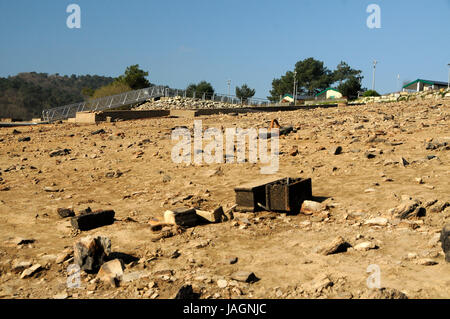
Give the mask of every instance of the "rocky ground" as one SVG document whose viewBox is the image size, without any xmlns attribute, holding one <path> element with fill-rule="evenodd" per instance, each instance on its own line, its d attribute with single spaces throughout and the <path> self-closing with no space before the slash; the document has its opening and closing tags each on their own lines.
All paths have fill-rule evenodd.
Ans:
<svg viewBox="0 0 450 319">
<path fill-rule="evenodd" d="M 231 108 L 248 107 L 247 105 L 226 103 L 218 101 L 205 100 L 190 98 L 184 98 L 177 96 L 178 97 L 166 98 L 162 98 L 156 101 L 148 101 L 134 108 L 137 110 L 149 110 L 172 109 L 214 109 Z"/>
<path fill-rule="evenodd" d="M 174 164 L 171 159 L 171 130 L 177 126 L 193 127 L 193 119 L 166 118 L 83 126 L 69 123 L 0 129 L 0 297 L 5 298 L 173 298 L 182 286 L 191 285 L 195 294 L 203 298 L 450 298 L 450 263 L 446 262 L 439 238 L 443 225 L 450 223 L 450 129 L 450 101 L 446 99 L 271 113 L 255 113 L 200 117 L 204 128 L 213 127 L 267 128 L 274 117 L 283 126 L 293 126 L 296 131 L 280 138 L 280 168 L 275 177 L 311 177 L 314 199 L 322 198 L 321 208 L 306 214 L 290 215 L 265 212 L 254 214 L 234 213 L 234 219 L 165 233 L 152 231 L 149 222 L 154 218 L 161 218 L 166 210 L 181 207 L 197 207 L 207 211 L 222 206 L 225 211 L 235 204 L 234 186 L 262 178 L 259 164 Z M 125 267 L 117 287 L 98 278 L 109 275 L 106 268 L 98 275 L 81 272 L 80 288 L 68 288 L 68 267 L 74 263 L 74 244 L 89 235 L 107 237 L 111 242 L 109 260 L 121 259 Z M 57 208 L 73 209 L 76 214 L 89 207 L 93 210 L 115 210 L 114 224 L 87 231 L 74 230 L 69 218 L 61 218 Z M 366 283 L 371 274 L 368 270 L 379 269 L 381 289 L 370 289 Z M 108 269 L 122 271 L 120 263 L 112 263 Z M 250 273 L 260 280 L 245 282 Z"/>
</svg>

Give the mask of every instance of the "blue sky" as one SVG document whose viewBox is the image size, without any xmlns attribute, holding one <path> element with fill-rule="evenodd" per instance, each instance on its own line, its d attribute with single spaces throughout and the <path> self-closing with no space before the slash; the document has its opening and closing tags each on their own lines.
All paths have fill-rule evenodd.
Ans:
<svg viewBox="0 0 450 319">
<path fill-rule="evenodd" d="M 175 88 L 185 88 L 189 83 L 204 80 L 211 82 L 218 93 L 227 93 L 227 80 L 232 79 L 232 87 L 245 83 L 256 89 L 256 97 L 265 98 L 269 93 L 273 79 L 292 69 L 297 61 L 312 57 L 323 61 L 328 68 L 334 69 L 341 60 L 363 71 L 365 87 L 372 88 L 372 59 L 378 59 L 376 89 L 382 93 L 398 90 L 397 73 L 401 82 L 418 78 L 447 81 L 450 58 L 450 0 L 423 1 L 407 0 L 278 0 L 193 0 L 189 1 L 117 0 L 0 0 L 0 77 L 29 71 L 65 74 L 95 74 L 118 77 L 130 64 L 138 64 L 150 73 L 149 79 L 152 83 L 168 85 Z M 81 29 L 68 29 L 66 8 L 71 2 L 81 6 Z M 373 3 L 381 7 L 381 29 L 369 29 L 365 23 L 369 15 L 365 9 Z"/>
</svg>

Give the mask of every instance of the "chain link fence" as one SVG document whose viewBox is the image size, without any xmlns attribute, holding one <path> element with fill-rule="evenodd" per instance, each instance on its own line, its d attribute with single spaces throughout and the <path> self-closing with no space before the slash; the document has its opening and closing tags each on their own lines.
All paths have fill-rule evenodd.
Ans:
<svg viewBox="0 0 450 319">
<path fill-rule="evenodd" d="M 211 94 L 205 93 L 198 96 L 195 92 L 189 93 L 185 90 L 172 89 L 165 86 L 155 86 L 153 87 L 127 92 L 120 94 L 87 101 L 63 106 L 42 111 L 42 119 L 45 121 L 53 121 L 66 119 L 75 117 L 77 112 L 90 112 L 101 111 L 139 103 L 147 101 L 152 98 L 167 97 L 178 97 L 199 99 L 232 104 L 237 105 L 260 106 L 269 106 L 271 102 L 269 100 L 257 98 L 250 98 L 245 100 L 241 99 L 236 96 L 220 94 Z"/>
</svg>

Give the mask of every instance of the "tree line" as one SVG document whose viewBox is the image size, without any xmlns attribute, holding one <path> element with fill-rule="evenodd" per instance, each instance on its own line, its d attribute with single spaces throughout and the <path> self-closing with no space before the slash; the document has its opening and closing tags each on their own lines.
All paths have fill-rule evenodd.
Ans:
<svg viewBox="0 0 450 319">
<path fill-rule="evenodd" d="M 333 86 L 346 97 L 350 99 L 357 98 L 358 92 L 366 90 L 361 87 L 361 82 L 363 78 L 361 70 L 357 70 L 350 67 L 347 63 L 343 61 L 338 64 L 335 70 L 331 70 L 326 67 L 323 62 L 315 59 L 311 57 L 297 62 L 294 67 L 294 71 L 287 71 L 284 75 L 279 78 L 275 78 L 272 82 L 272 89 L 268 99 L 274 102 L 279 101 L 280 97 L 288 94 L 292 94 L 294 90 L 294 80 L 296 80 L 296 91 L 298 95 L 314 96 L 324 90 Z"/>
<path fill-rule="evenodd" d="M 93 75 L 80 75 L 62 76 L 58 74 L 50 75 L 46 73 L 39 73 L 33 72 L 20 74 L 6 78 L 0 78 L 0 117 L 13 117 L 27 119 L 34 117 L 39 117 L 44 109 L 117 94 L 133 90 L 155 86 L 147 79 L 149 72 L 142 70 L 138 64 L 127 67 L 124 73 L 116 78 Z M 346 97 L 351 99 L 356 97 L 360 91 L 366 91 L 361 87 L 362 71 L 351 68 L 346 62 L 342 61 L 333 71 L 328 69 L 323 62 L 313 58 L 309 58 L 296 63 L 293 71 L 287 71 L 282 77 L 273 79 L 269 99 L 273 102 L 278 102 L 281 96 L 293 93 L 294 81 L 294 75 L 297 85 L 297 94 L 312 96 L 332 86 L 332 85 Z M 187 86 L 185 94 L 189 97 L 203 97 L 210 98 L 216 91 L 208 81 L 202 81 L 196 84 L 192 83 Z M 251 88 L 246 84 L 235 88 L 235 94 L 244 103 L 255 95 L 255 89 Z M 367 93 L 376 95 L 378 93 L 368 91 Z"/>
</svg>

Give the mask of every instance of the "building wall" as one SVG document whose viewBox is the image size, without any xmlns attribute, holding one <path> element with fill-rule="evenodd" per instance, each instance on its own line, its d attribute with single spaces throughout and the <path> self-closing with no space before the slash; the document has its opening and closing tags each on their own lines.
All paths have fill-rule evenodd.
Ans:
<svg viewBox="0 0 450 319">
<path fill-rule="evenodd" d="M 329 99 L 333 99 L 331 98 L 338 99 L 339 99 L 343 97 L 341 93 L 340 93 L 336 91 L 330 90 L 326 92 L 326 98 Z"/>
</svg>

